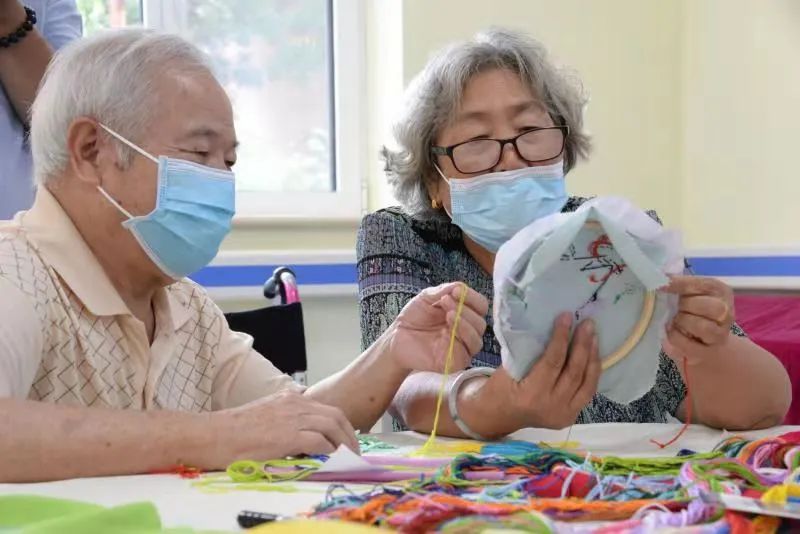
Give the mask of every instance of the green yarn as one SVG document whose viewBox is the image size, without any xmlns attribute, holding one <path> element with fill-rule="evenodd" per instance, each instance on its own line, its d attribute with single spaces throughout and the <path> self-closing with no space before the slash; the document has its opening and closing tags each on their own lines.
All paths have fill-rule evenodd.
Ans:
<svg viewBox="0 0 800 534">
<path fill-rule="evenodd" d="M 278 482 L 297 481 L 308 477 L 323 465 L 322 461 L 311 459 L 281 459 L 265 461 L 240 460 L 229 465 L 226 471 L 232 482 L 253 482 L 257 481 Z M 279 471 L 272 471 L 268 468 L 275 468 Z"/>
<path fill-rule="evenodd" d="M 751 471 L 747 466 L 737 461 L 732 460 L 728 461 L 722 461 L 717 462 L 697 463 L 692 464 L 692 471 L 697 477 L 697 479 L 708 483 L 713 492 L 724 492 L 723 484 L 730 481 L 732 478 L 737 477 L 743 480 L 751 487 L 757 490 L 764 491 L 768 488 L 762 484 L 756 474 Z"/>
<path fill-rule="evenodd" d="M 368 435 L 359 435 L 358 440 L 360 447 L 362 453 L 384 450 L 396 450 L 397 447 L 372 436 Z"/>
<path fill-rule="evenodd" d="M 678 457 L 652 458 L 626 458 L 610 456 L 604 457 L 598 462 L 591 461 L 595 471 L 602 475 L 627 475 L 632 472 L 641 475 L 677 475 L 684 463 L 699 460 L 708 460 L 722 457 L 722 452 L 712 452 L 695 454 Z"/>
</svg>

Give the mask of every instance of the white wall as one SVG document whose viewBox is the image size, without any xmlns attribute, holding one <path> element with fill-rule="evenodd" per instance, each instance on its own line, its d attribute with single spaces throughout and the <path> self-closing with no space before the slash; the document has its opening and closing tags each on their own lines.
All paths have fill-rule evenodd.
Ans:
<svg viewBox="0 0 800 534">
<path fill-rule="evenodd" d="M 683 170 L 683 226 L 690 244 L 700 247 L 775 246 L 800 248 L 800 175 L 797 158 L 800 141 L 800 2 L 793 0 L 714 0 L 692 1 L 685 2 L 684 95 L 685 166 Z"/>
</svg>

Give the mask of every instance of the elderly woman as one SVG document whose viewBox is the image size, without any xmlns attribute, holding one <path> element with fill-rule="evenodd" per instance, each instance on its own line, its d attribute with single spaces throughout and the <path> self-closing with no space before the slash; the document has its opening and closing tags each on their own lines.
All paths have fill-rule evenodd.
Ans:
<svg viewBox="0 0 800 534">
<path fill-rule="evenodd" d="M 407 107 L 395 130 L 399 149 L 384 151 L 389 180 L 402 207 L 385 209 L 366 216 L 360 229 L 358 247 L 362 336 L 365 348 L 375 341 L 405 305 L 421 288 L 460 279 L 492 301 L 494 256 L 501 244 L 538 217 L 575 210 L 584 200 L 566 194 L 564 177 L 590 150 L 590 140 L 583 126 L 584 95 L 576 80 L 552 64 L 541 44 L 519 33 L 494 30 L 443 50 L 430 61 L 408 89 Z M 728 429 L 762 428 L 781 423 L 790 402 L 790 383 L 784 369 L 773 356 L 749 341 L 734 323 L 732 290 L 718 280 L 681 275 L 666 289 L 679 295 L 679 312 L 668 331 L 655 386 L 638 400 L 623 406 L 596 393 L 600 366 L 593 323 L 581 323 L 570 340 L 571 317 L 557 319 L 549 346 L 525 378 L 514 382 L 500 365 L 500 347 L 490 326 L 472 365 L 497 368 L 491 376 L 475 375 L 449 388 L 457 418 L 445 408 L 439 429 L 443 435 L 494 438 L 524 427 L 562 428 L 577 422 L 667 422 L 673 416 L 684 420 L 691 407 L 692 422 Z M 430 432 L 441 374 L 415 373 L 407 378 L 392 403 L 397 427 Z M 691 376 L 692 406 L 688 406 L 686 381 L 675 361 L 685 359 Z M 462 319 L 479 325 L 483 319 L 470 311 Z M 491 327 L 491 312 L 485 317 Z"/>
</svg>

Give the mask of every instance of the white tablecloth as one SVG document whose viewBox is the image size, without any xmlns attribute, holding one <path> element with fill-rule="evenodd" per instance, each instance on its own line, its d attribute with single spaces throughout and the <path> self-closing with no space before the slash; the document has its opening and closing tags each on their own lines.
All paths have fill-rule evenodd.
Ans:
<svg viewBox="0 0 800 534">
<path fill-rule="evenodd" d="M 189 526 L 200 529 L 219 529 L 236 530 L 236 515 L 243 509 L 289 515 L 307 511 L 323 500 L 328 483 L 291 483 L 298 491 L 291 493 L 244 491 L 210 494 L 192 486 L 192 481 L 179 478 L 175 475 L 143 475 L 70 480 L 48 483 L 26 484 L 0 484 L 0 494 L 32 494 L 81 500 L 109 506 L 142 501 L 152 501 L 157 507 L 165 527 Z M 678 442 L 663 451 L 649 441 L 653 438 L 663 442 L 673 437 L 682 425 L 630 424 L 574 425 L 568 440 L 578 442 L 582 448 L 598 455 L 643 456 L 673 456 L 681 449 L 691 449 L 699 452 L 708 451 L 721 440 L 731 434 L 698 426 L 691 426 Z M 424 442 L 425 436 L 410 433 L 376 434 L 378 438 L 400 447 L 399 452 L 416 449 Z M 556 442 L 566 440 L 568 430 L 558 431 L 527 429 L 515 433 L 512 438 L 537 442 L 541 441 Z M 800 429 L 800 427 L 777 427 L 770 430 L 740 434 L 752 438 L 774 435 Z M 348 485 L 356 489 L 367 490 L 370 486 Z"/>
</svg>

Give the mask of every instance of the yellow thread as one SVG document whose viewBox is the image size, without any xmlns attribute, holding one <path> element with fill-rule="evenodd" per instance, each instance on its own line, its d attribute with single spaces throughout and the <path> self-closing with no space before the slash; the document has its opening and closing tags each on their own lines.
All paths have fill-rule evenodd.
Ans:
<svg viewBox="0 0 800 534">
<path fill-rule="evenodd" d="M 774 486 L 764 493 L 761 498 L 762 502 L 773 504 L 785 505 L 789 498 L 795 498 L 800 497 L 800 485 L 792 484 L 783 484 Z"/>
<path fill-rule="evenodd" d="M 444 457 L 451 458 L 463 454 L 477 454 L 481 452 L 483 445 L 481 442 L 469 440 L 451 441 L 443 441 L 439 440 L 434 447 L 426 450 L 420 449 L 418 454 L 430 457 Z"/>
<path fill-rule="evenodd" d="M 452 364 L 457 329 L 459 324 L 467 293 L 467 287 L 462 282 L 461 287 L 462 291 L 458 304 L 451 333 L 449 347 L 446 356 L 443 375 L 437 399 L 435 415 L 432 429 L 428 439 L 419 451 L 420 454 L 425 454 L 430 452 L 434 445 L 438 428 L 441 408 Z"/>
</svg>

